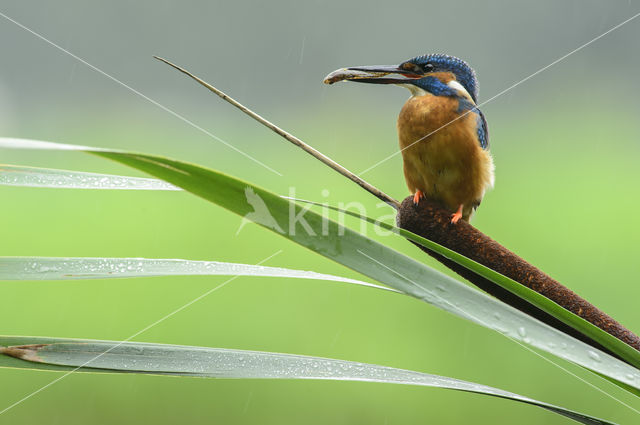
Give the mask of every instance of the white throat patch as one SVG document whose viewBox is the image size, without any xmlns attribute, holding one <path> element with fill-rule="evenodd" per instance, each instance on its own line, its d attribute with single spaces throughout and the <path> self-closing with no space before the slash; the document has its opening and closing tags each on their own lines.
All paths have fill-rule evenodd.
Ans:
<svg viewBox="0 0 640 425">
<path fill-rule="evenodd" d="M 472 98 L 464 87 L 464 86 L 455 80 L 451 80 L 446 84 L 450 87 L 459 92 L 459 94 L 463 96 L 469 100 L 469 101 L 473 102 Z M 418 96 L 422 96 L 428 94 L 428 92 L 421 88 L 413 84 L 397 84 L 398 86 L 403 87 L 409 90 L 414 97 Z"/>
<path fill-rule="evenodd" d="M 421 88 L 413 84 L 397 84 L 398 86 L 406 88 L 411 92 L 412 96 L 422 96 L 428 94 L 428 92 Z"/>
<path fill-rule="evenodd" d="M 462 84 L 455 80 L 451 80 L 446 84 L 450 87 L 458 91 L 461 95 L 465 97 L 472 102 L 474 101 Z"/>
</svg>

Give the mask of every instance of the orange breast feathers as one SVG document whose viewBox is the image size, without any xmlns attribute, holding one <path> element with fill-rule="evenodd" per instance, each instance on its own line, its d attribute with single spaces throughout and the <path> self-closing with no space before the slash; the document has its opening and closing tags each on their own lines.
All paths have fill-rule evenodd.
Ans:
<svg viewBox="0 0 640 425">
<path fill-rule="evenodd" d="M 472 112 L 459 111 L 459 101 L 453 97 L 435 96 L 427 93 L 419 96 L 412 96 L 405 104 L 400 113 L 397 124 L 399 136 L 399 143 L 404 162 L 404 173 L 407 185 L 412 194 L 420 190 L 426 198 L 438 201 L 453 212 L 462 207 L 462 218 L 468 221 L 472 212 L 480 203 L 486 191 L 493 186 L 494 176 L 494 168 L 492 159 L 488 151 L 480 147 L 477 134 L 477 114 Z"/>
</svg>

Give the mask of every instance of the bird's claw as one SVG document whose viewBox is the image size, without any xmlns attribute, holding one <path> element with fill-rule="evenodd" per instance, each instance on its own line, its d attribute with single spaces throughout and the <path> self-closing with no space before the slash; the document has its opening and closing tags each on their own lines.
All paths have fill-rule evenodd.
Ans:
<svg viewBox="0 0 640 425">
<path fill-rule="evenodd" d="M 451 215 L 451 222 L 452 224 L 456 224 L 462 217 L 462 215 L 463 205 L 461 204 L 458 209 L 455 213 Z"/>
<path fill-rule="evenodd" d="M 414 205 L 418 205 L 420 201 L 424 196 L 423 192 L 419 190 L 417 190 L 413 197 L 413 201 Z"/>
</svg>

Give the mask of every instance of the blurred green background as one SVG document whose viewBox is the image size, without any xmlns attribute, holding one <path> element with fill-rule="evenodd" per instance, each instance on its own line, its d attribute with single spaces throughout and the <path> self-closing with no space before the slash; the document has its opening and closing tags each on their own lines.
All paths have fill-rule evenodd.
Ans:
<svg viewBox="0 0 640 425">
<path fill-rule="evenodd" d="M 408 93 L 400 88 L 344 84 L 328 87 L 320 82 L 329 71 L 348 65 L 393 64 L 423 53 L 444 52 L 464 58 L 478 71 L 481 103 L 640 11 L 640 6 L 630 1 L 405 1 L 400 3 L 312 1 L 231 2 L 215 1 L 27 1 L 1 3 L 0 135 L 151 152 L 200 163 L 287 195 L 291 186 L 299 197 L 332 203 L 362 201 L 371 217 L 390 213 L 377 200 L 249 119 L 181 75 L 150 58 L 155 53 L 183 65 L 358 173 L 397 151 L 395 118 Z M 486 196 L 473 224 L 640 333 L 638 273 L 640 151 L 637 101 L 640 21 L 632 21 L 485 105 L 496 166 L 496 188 Z M 638 414 L 613 399 L 617 398 L 640 410 L 640 403 L 602 379 L 553 358 L 577 378 L 503 337 L 408 297 L 326 282 L 242 277 L 134 339 L 140 341 L 285 352 L 348 359 L 440 374 L 490 385 L 624 423 L 638 423 Z M 477 395 L 442 390 L 361 383 L 183 379 L 165 377 L 73 374 L 1 415 L 2 423 L 90 423 L 361 424 L 475 423 L 564 424 L 570 421 L 539 409 Z M 267 265 L 306 269 L 355 277 L 361 276 L 251 224 L 235 235 L 241 219 L 189 194 L 53 190 L 0 187 L 0 255 L 180 258 L 256 263 L 282 249 Z M 227 279 L 223 276 L 72 282 L 4 282 L 0 287 L 2 334 L 122 340 Z M 79 153 L 0 151 L 0 163 L 140 175 L 122 166 Z M 12 23 L 8 16 L 284 174 L 274 174 Z M 0 411 L 60 376 L 53 373 L 0 369 Z M 398 155 L 362 176 L 396 198 L 407 196 Z M 401 238 L 377 237 L 406 253 L 438 267 Z M 608 396 L 580 380 L 598 385 Z"/>
</svg>

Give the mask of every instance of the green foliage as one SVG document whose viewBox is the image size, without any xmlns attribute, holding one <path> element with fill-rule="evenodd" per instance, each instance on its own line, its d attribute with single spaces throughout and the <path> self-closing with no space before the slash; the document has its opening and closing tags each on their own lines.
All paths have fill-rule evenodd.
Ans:
<svg viewBox="0 0 640 425">
<path fill-rule="evenodd" d="M 155 156 L 100 149 L 79 148 L 100 156 L 112 159 L 151 174 L 245 217 L 251 217 L 256 205 L 248 201 L 248 192 L 260 199 L 267 208 L 274 222 L 255 221 L 295 242 L 396 289 L 487 327 L 498 330 L 524 343 L 553 353 L 595 371 L 616 381 L 634 386 L 636 370 L 607 355 L 578 342 L 479 292 L 360 234 L 356 233 L 265 190 L 217 172 L 191 164 Z M 309 228 L 304 230 L 293 227 L 289 218 L 303 214 Z M 491 278 L 497 278 L 484 270 L 477 269 Z M 77 149 L 66 146 L 65 150 Z M 54 144 L 46 148 L 57 148 Z M 410 239 L 415 237 L 407 234 Z"/>
<path fill-rule="evenodd" d="M 0 349 L 0 353 L 12 353 L 13 357 L 0 356 L 0 367 L 30 368 L 45 370 L 74 372 L 81 371 L 112 373 L 138 373 L 193 377 L 257 379 L 312 379 L 390 383 L 433 387 L 472 392 L 511 400 L 540 407 L 587 425 L 611 425 L 612 423 L 522 396 L 482 385 L 445 377 L 375 365 L 340 360 L 288 354 L 159 344 L 33 337 L 18 337 L 0 336 L 0 347 L 17 346 L 21 348 Z M 17 357 L 23 358 L 28 361 L 18 360 Z"/>
</svg>

